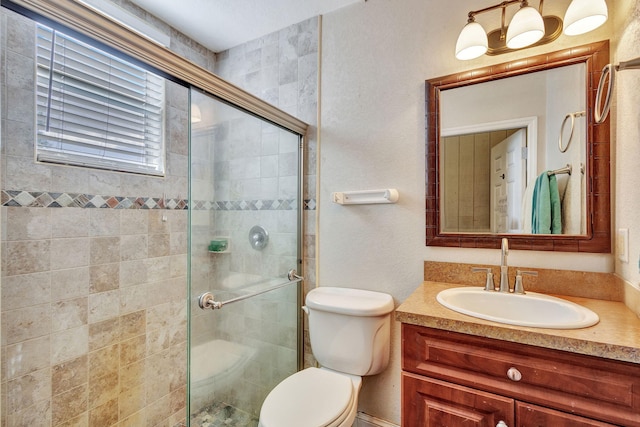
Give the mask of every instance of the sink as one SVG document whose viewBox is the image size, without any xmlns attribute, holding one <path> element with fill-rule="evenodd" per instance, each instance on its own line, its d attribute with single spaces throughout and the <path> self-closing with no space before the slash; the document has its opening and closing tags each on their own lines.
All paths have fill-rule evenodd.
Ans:
<svg viewBox="0 0 640 427">
<path fill-rule="evenodd" d="M 599 322 L 598 315 L 585 307 L 566 300 L 542 294 L 531 292 L 524 294 L 517 294 L 486 291 L 482 288 L 466 287 L 445 289 L 437 295 L 437 301 L 444 306 L 457 312 L 478 318 L 506 324 L 530 327 L 558 329 L 575 329 L 589 327 Z"/>
</svg>

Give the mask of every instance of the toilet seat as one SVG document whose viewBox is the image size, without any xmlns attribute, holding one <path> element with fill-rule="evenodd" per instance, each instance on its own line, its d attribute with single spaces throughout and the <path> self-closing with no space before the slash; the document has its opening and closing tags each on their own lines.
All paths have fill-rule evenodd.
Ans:
<svg viewBox="0 0 640 427">
<path fill-rule="evenodd" d="M 313 368 L 307 368 L 287 378 L 275 387 L 266 398 L 260 413 L 260 427 L 337 427 L 351 415 L 357 396 L 352 379 L 348 376 L 323 369 Z"/>
</svg>

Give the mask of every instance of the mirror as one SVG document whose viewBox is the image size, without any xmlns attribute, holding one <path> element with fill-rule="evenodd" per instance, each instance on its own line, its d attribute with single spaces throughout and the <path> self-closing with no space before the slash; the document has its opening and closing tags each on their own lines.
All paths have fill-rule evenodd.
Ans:
<svg viewBox="0 0 640 427">
<path fill-rule="evenodd" d="M 427 245 L 498 248 L 502 237 L 509 237 L 511 248 L 522 249 L 610 253 L 609 148 L 609 123 L 595 124 L 592 117 L 598 79 L 609 58 L 608 40 L 561 51 L 447 76 L 427 81 L 427 166 L 426 217 Z"/>
</svg>

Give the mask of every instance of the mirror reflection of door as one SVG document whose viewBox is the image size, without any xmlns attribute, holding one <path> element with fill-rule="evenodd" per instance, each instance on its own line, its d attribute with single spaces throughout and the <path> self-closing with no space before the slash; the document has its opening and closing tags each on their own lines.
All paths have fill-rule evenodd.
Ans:
<svg viewBox="0 0 640 427">
<path fill-rule="evenodd" d="M 492 171 L 491 176 L 491 206 L 492 214 L 491 230 L 495 233 L 521 233 L 523 229 L 523 222 L 522 203 L 526 180 L 526 170 L 524 166 L 526 162 L 526 153 L 527 141 L 525 128 L 519 130 L 491 148 Z"/>
<path fill-rule="evenodd" d="M 440 219 L 443 232 L 502 233 L 522 232 L 522 194 L 526 185 L 527 159 L 522 159 L 523 147 L 527 147 L 527 128 L 513 128 L 509 129 L 482 131 L 467 134 L 453 135 L 442 138 L 441 161 L 443 174 L 440 182 L 442 194 L 448 194 L 444 200 Z M 502 144 L 501 155 L 494 153 L 494 148 Z M 504 178 L 499 180 L 495 178 L 504 174 Z"/>
</svg>

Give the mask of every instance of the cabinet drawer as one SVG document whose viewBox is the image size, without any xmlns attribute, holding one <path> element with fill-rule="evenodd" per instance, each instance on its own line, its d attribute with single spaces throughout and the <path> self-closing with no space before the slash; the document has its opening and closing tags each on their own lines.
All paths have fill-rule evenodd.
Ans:
<svg viewBox="0 0 640 427">
<path fill-rule="evenodd" d="M 572 413 L 578 413 L 598 419 L 619 424 L 640 426 L 640 366 L 631 363 L 619 362 L 526 345 L 403 324 L 403 370 L 445 380 L 487 391 L 504 394 L 515 398 Z M 508 376 L 508 372 L 512 373 L 512 380 Z"/>
</svg>

